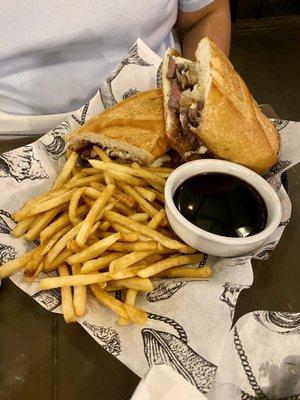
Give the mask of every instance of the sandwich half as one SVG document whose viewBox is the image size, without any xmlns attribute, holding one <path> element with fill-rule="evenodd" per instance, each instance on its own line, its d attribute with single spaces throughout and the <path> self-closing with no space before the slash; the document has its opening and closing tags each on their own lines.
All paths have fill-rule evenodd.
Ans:
<svg viewBox="0 0 300 400">
<path fill-rule="evenodd" d="M 171 146 L 176 149 L 183 159 L 187 161 L 198 158 L 217 158 L 227 160 L 244 165 L 257 172 L 263 172 L 276 163 L 279 149 L 279 136 L 274 126 L 260 110 L 241 77 L 237 74 L 229 60 L 217 46 L 217 45 L 207 38 L 203 38 L 200 42 L 195 53 L 195 62 L 182 58 L 176 50 L 169 49 L 163 61 L 162 76 L 166 135 Z"/>
<path fill-rule="evenodd" d="M 97 116 L 91 119 L 76 131 L 71 133 L 68 138 L 70 147 L 77 151 L 80 155 L 82 159 L 88 159 L 93 157 L 93 145 L 97 145 L 107 152 L 108 155 L 115 159 L 130 161 L 138 161 L 139 163 L 147 165 L 152 163 L 165 154 L 169 147 L 166 137 L 165 132 L 163 108 L 163 95 L 161 89 L 156 89 L 136 94 L 106 110 Z"/>
</svg>

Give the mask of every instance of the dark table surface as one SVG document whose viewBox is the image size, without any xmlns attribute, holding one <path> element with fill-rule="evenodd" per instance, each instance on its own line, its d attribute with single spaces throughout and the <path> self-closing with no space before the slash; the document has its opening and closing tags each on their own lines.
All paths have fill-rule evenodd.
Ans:
<svg viewBox="0 0 300 400">
<path fill-rule="evenodd" d="M 52 400 L 105 398 L 106 399 L 128 399 L 138 383 L 139 378 L 103 349 L 77 324 L 66 324 L 62 316 L 48 312 L 13 284 L 10 280 L 5 279 L 0 290 L 0 400 L 30 400 L 35 399 Z M 267 261 L 253 262 L 254 282 L 251 288 L 241 293 L 236 308 L 235 319 L 253 310 L 262 309 L 300 312 L 299 282 L 300 272 L 298 267 L 300 256 L 299 236 L 300 228 L 300 165 L 289 170 L 289 195 L 293 205 L 292 218 L 284 233 L 282 238 L 271 258 Z M 0 153 L 32 142 L 32 138 L 28 138 L 0 142 Z M 272 111 L 267 107 L 266 112 L 271 116 Z"/>
</svg>

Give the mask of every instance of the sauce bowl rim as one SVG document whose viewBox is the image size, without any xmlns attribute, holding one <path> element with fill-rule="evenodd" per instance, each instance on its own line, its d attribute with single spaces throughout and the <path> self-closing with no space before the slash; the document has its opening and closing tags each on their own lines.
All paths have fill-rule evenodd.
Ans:
<svg viewBox="0 0 300 400">
<path fill-rule="evenodd" d="M 164 191 L 166 207 L 176 220 L 187 229 L 198 236 L 203 237 L 214 242 L 231 245 L 244 245 L 256 243 L 268 238 L 273 233 L 280 223 L 282 211 L 281 203 L 278 196 L 270 184 L 258 174 L 246 167 L 229 161 L 212 159 L 203 159 L 188 162 L 175 169 L 169 176 L 166 182 Z M 236 176 L 256 189 L 265 202 L 268 212 L 268 221 L 265 228 L 260 232 L 254 235 L 242 238 L 222 236 L 207 231 L 198 227 L 186 219 L 178 210 L 173 200 L 173 196 L 176 190 L 183 182 L 191 177 L 203 173 L 222 173 Z M 272 205 L 275 212 L 271 217 L 269 214 L 269 209 Z M 271 202 L 267 202 L 264 195 L 267 191 Z M 255 185 L 246 178 L 250 176 L 255 180 Z M 195 167 L 202 167 L 200 171 L 195 171 Z M 186 173 L 191 167 L 191 173 L 187 174 Z M 176 185 L 174 183 L 178 181 Z M 181 179 L 179 178 L 185 176 Z"/>
</svg>

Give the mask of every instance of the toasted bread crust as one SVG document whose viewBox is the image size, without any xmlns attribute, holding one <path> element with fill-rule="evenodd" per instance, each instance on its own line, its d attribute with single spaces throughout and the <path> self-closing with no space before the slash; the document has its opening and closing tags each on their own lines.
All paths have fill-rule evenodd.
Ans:
<svg viewBox="0 0 300 400">
<path fill-rule="evenodd" d="M 232 65 L 227 58 L 222 52 L 213 42 L 209 41 L 211 54 L 210 63 L 210 67 L 212 78 L 212 82 L 205 105 L 200 127 L 195 131 L 212 154 L 213 153 L 219 158 L 229 160 L 246 166 L 257 172 L 262 172 L 269 168 L 276 162 L 279 149 L 279 136 L 274 126 L 260 110 L 241 77 L 236 73 Z M 196 52 L 196 58 L 200 54 Z"/>
<path fill-rule="evenodd" d="M 164 127 L 163 108 L 163 98 L 161 88 L 139 93 L 113 106 L 90 120 L 76 131 L 70 134 L 68 138 L 70 144 L 77 148 L 81 147 L 85 141 L 89 141 L 100 144 L 105 147 L 111 147 L 118 150 L 126 150 L 133 155 L 132 159 L 138 159 L 141 163 L 149 164 L 162 155 L 168 150 L 169 146 L 166 139 Z"/>
</svg>

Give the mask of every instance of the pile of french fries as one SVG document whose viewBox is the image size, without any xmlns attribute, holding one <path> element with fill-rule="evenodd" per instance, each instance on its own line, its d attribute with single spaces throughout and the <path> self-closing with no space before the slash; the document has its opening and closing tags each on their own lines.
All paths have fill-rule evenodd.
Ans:
<svg viewBox="0 0 300 400">
<path fill-rule="evenodd" d="M 135 306 L 138 292 L 148 292 L 154 289 L 150 278 L 208 278 L 212 275 L 210 267 L 192 268 L 187 265 L 201 262 L 203 255 L 179 240 L 169 226 L 164 207 L 164 182 L 173 169 L 158 167 L 142 167 L 136 163 L 128 165 L 115 162 L 100 148 L 94 146 L 93 150 L 95 158 L 89 160 L 90 168 L 79 167 L 77 152 L 69 151 L 67 161 L 52 187 L 51 190 L 26 202 L 21 209 L 13 214 L 13 218 L 17 224 L 12 232 L 15 237 L 22 237 L 30 242 L 39 241 L 39 246 L 0 267 L 0 279 L 23 269 L 25 279 L 32 281 L 41 273 L 57 270 L 58 276 L 44 278 L 40 280 L 40 288 L 44 290 L 61 287 L 63 313 L 66 322 L 74 322 L 76 318 L 84 316 L 86 311 L 87 291 L 89 287 L 97 300 L 118 315 L 120 325 L 127 325 L 133 322 L 143 324 L 147 318 L 147 313 Z M 116 299 L 113 292 L 122 290 L 122 300 Z"/>
</svg>

